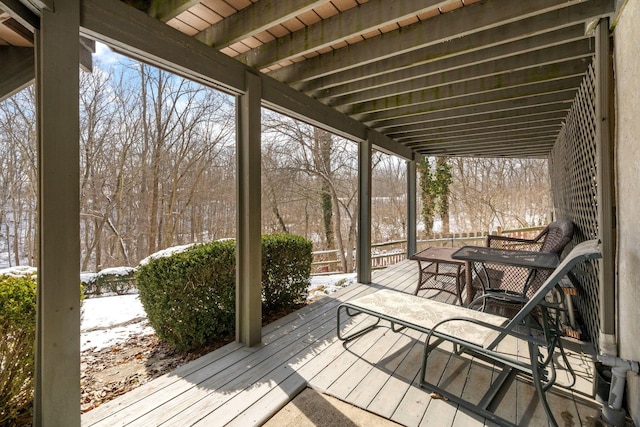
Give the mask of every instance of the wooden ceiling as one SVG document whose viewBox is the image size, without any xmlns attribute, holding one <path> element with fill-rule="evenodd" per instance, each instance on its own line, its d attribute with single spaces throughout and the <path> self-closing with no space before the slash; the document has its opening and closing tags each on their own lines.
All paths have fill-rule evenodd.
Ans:
<svg viewBox="0 0 640 427">
<path fill-rule="evenodd" d="M 594 53 L 594 42 L 589 30 L 594 22 L 615 12 L 616 0 L 199 0 L 124 0 L 127 4 L 195 39 L 345 114 L 420 154 L 493 157 L 547 157 Z M 23 46 L 32 43 L 28 33 L 6 13 L 0 16 L 0 44 Z"/>
</svg>

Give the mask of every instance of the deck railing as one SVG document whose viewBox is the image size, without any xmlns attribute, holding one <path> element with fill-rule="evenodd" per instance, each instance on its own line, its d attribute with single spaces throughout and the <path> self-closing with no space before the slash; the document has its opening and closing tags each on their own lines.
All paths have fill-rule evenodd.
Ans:
<svg viewBox="0 0 640 427">
<path fill-rule="evenodd" d="M 371 245 L 371 268 L 377 269 L 386 267 L 407 259 L 406 246 L 407 240 L 396 240 L 387 242 L 375 243 Z M 467 245 L 485 245 L 487 232 L 469 232 L 465 233 L 452 233 L 448 234 L 436 233 L 432 239 L 417 240 L 417 249 L 421 250 L 431 246 L 444 247 L 459 247 Z M 340 263 L 337 250 L 313 251 L 312 274 L 316 275 L 342 273 L 339 269 Z M 504 235 L 521 238 L 533 238 L 545 227 L 529 227 L 527 228 L 501 230 L 500 228 L 491 234 Z"/>
</svg>

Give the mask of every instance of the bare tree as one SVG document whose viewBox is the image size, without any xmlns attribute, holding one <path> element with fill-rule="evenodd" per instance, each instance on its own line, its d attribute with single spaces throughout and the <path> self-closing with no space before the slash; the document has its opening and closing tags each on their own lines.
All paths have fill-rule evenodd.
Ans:
<svg viewBox="0 0 640 427">
<path fill-rule="evenodd" d="M 181 78 L 127 59 L 111 68 L 97 62 L 93 74 L 81 74 L 80 112 L 81 122 L 81 269 L 97 269 L 124 264 L 131 265 L 158 249 L 177 244 L 235 236 L 235 111 L 233 98 Z M 357 147 L 354 143 L 304 123 L 265 110 L 262 148 L 263 182 L 263 230 L 298 233 L 312 239 L 317 249 L 336 249 L 342 271 L 353 271 L 357 218 Z M 420 180 L 450 182 L 450 195 L 440 188 L 430 200 L 423 200 L 423 209 L 430 209 L 430 220 L 439 215 L 446 231 L 448 217 L 454 231 L 474 231 L 544 224 L 550 219 L 550 200 L 547 165 L 544 160 L 489 159 L 456 159 L 427 161 Z M 37 253 L 37 168 L 34 88 L 28 88 L 0 103 L 0 249 L 11 264 L 35 264 Z M 373 159 L 372 229 L 374 241 L 402 239 L 406 228 L 406 168 L 402 160 L 375 151 Z M 426 220 L 427 230 L 431 232 L 433 223 Z"/>
<path fill-rule="evenodd" d="M 37 165 L 35 117 L 35 95 L 33 87 L 29 87 L 0 104 L 0 135 L 2 171 L 0 175 L 3 206 L 2 215 L 3 226 L 0 230 L 3 234 L 7 245 L 8 257 L 15 264 L 35 264 L 37 253 L 36 223 L 37 179 Z"/>
<path fill-rule="evenodd" d="M 544 224 L 550 220 L 551 203 L 546 161 L 535 159 L 473 159 L 455 158 L 452 170 L 453 178 L 451 196 L 451 211 L 457 228 L 464 230 L 493 230 L 497 228 L 518 228 Z"/>
<path fill-rule="evenodd" d="M 352 271 L 354 264 L 354 254 L 356 223 L 355 215 L 357 199 L 357 170 L 355 144 L 307 124 L 272 113 L 266 113 L 265 125 L 263 154 L 277 154 L 281 173 L 296 178 L 295 185 L 299 187 L 297 194 L 305 197 L 304 203 L 300 197 L 296 206 L 304 206 L 294 212 L 299 216 L 304 211 L 305 224 L 312 222 L 318 225 L 316 229 L 312 227 L 309 233 L 314 236 L 322 236 L 321 240 L 314 238 L 315 243 L 323 243 L 326 248 L 337 250 L 341 267 L 345 271 Z M 273 169 L 269 171 L 270 177 L 265 184 L 282 181 L 273 179 L 276 171 Z M 310 212 L 309 206 L 317 206 L 316 213 Z M 299 179 L 302 173 L 307 179 Z M 283 211 L 278 207 L 281 218 Z M 270 164 L 276 164 L 272 159 Z"/>
<path fill-rule="evenodd" d="M 372 238 L 374 242 L 382 242 L 406 238 L 407 201 L 406 196 L 406 166 L 404 161 L 394 156 L 374 151 L 372 163 Z"/>
</svg>

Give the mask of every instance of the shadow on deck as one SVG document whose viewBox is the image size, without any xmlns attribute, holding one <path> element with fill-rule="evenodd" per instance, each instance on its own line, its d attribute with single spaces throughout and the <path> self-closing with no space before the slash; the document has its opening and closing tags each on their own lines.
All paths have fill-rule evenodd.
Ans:
<svg viewBox="0 0 640 427">
<path fill-rule="evenodd" d="M 187 364 L 83 415 L 82 426 L 138 425 L 143 426 L 174 425 L 186 426 L 261 425 L 305 388 L 310 387 L 406 426 L 485 426 L 485 420 L 429 393 L 417 386 L 422 348 L 421 341 L 424 337 L 414 331 L 392 332 L 387 328 L 379 328 L 345 345 L 336 338 L 336 307 L 342 302 L 385 287 L 412 293 L 418 280 L 418 270 L 414 262 L 406 261 L 375 273 L 371 285 L 354 284 L 264 327 L 262 345 L 251 348 L 233 343 Z M 573 342 L 567 344 L 572 365 L 579 377 L 572 391 L 562 390 L 550 392 L 549 400 L 557 420 L 567 425 L 588 425 L 599 416 L 599 405 L 591 399 L 593 362 L 589 346 Z M 430 358 L 427 379 L 454 392 L 459 392 L 472 397 L 496 375 L 494 367 L 472 358 L 439 351 L 438 356 Z M 499 415 L 523 426 L 548 425 L 544 411 L 538 404 L 534 389 L 526 380 L 517 379 L 511 385 L 497 411 Z M 448 294 L 427 291 L 430 297 L 441 299 L 454 298 Z M 354 320 L 352 326 L 368 320 Z"/>
</svg>

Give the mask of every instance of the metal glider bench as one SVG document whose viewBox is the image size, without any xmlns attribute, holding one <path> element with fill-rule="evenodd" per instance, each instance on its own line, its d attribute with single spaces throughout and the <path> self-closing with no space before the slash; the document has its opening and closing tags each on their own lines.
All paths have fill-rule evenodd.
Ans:
<svg viewBox="0 0 640 427">
<path fill-rule="evenodd" d="M 495 407 L 496 397 L 500 395 L 500 389 L 513 374 L 523 374 L 531 379 L 551 425 L 558 426 L 544 393 L 556 383 L 556 368 L 553 362 L 556 348 L 560 353 L 567 369 L 575 381 L 575 375 L 570 367 L 560 339 L 562 332 L 557 320 L 562 306 L 545 298 L 575 266 L 584 261 L 601 257 L 598 240 L 590 240 L 577 245 L 558 266 L 511 320 L 505 317 L 448 304 L 392 290 L 380 290 L 373 293 L 341 304 L 337 310 L 337 332 L 339 340 L 348 341 L 370 331 L 379 326 L 381 320 L 389 321 L 394 332 L 407 328 L 426 333 L 420 377 L 420 387 L 434 392 L 502 426 L 514 426 L 514 424 L 496 415 L 491 409 Z M 496 363 L 503 370 L 478 403 L 469 402 L 426 381 L 427 360 L 431 352 L 443 342 L 453 343 L 455 353 L 460 354 L 466 352 L 476 357 Z M 341 331 L 341 319 L 344 314 L 351 316 L 362 314 L 373 316 L 378 320 L 374 324 L 343 335 Z M 519 358 L 497 351 L 497 346 L 508 337 L 514 337 L 528 344 L 528 357 Z M 558 386 L 570 387 L 574 383 Z"/>
</svg>

